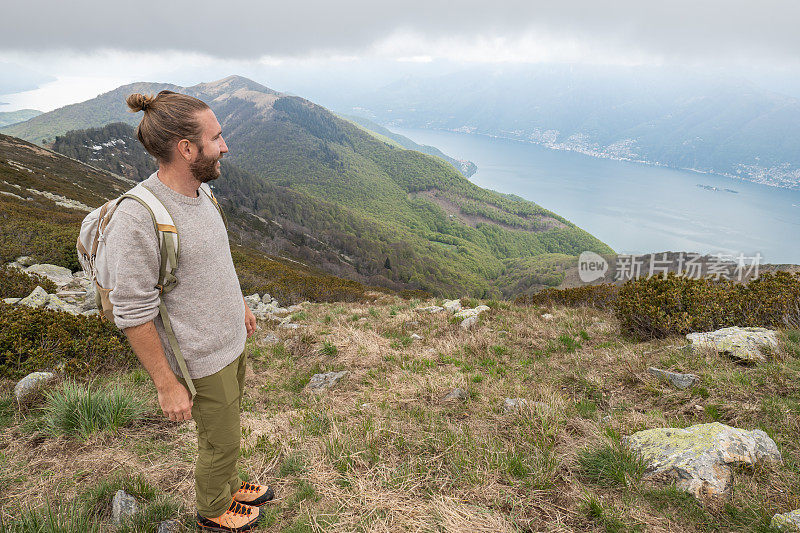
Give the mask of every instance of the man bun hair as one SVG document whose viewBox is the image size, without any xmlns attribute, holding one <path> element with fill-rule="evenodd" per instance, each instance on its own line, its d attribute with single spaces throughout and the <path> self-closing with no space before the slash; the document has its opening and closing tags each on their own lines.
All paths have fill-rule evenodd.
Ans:
<svg viewBox="0 0 800 533">
<path fill-rule="evenodd" d="M 163 90 L 155 96 L 135 93 L 128 96 L 126 102 L 131 112 L 144 111 L 144 115 L 136 129 L 137 137 L 147 151 L 160 162 L 171 162 L 174 144 L 183 139 L 186 139 L 196 144 L 201 144 L 202 129 L 197 117 L 198 113 L 210 109 L 206 103 L 194 97 L 167 90 Z"/>
<path fill-rule="evenodd" d="M 126 102 L 131 112 L 146 111 L 148 107 L 155 98 L 151 95 L 147 95 L 136 93 L 128 96 Z"/>
</svg>

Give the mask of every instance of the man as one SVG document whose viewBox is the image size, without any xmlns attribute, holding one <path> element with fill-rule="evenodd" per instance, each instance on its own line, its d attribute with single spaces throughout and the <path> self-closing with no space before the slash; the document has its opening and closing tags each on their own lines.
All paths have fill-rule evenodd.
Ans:
<svg viewBox="0 0 800 533">
<path fill-rule="evenodd" d="M 238 532 L 252 528 L 259 521 L 259 506 L 273 498 L 273 490 L 267 486 L 240 482 L 236 466 L 241 438 L 240 412 L 246 362 L 245 341 L 256 329 L 256 319 L 244 301 L 231 256 L 226 229 L 220 212 L 200 185 L 220 177 L 219 161 L 228 150 L 219 123 L 211 109 L 202 100 L 164 90 L 155 97 L 133 94 L 126 100 L 132 112 L 145 111 L 136 133 L 146 150 L 157 159 L 159 169 L 142 183 L 166 206 L 176 225 L 179 242 L 179 256 L 175 273 L 178 283 L 163 295 L 169 322 L 197 393 L 192 399 L 159 315 L 160 290 L 157 286 L 161 259 L 158 236 L 147 208 L 136 201 L 123 201 L 118 206 L 105 232 L 106 251 L 112 283 L 110 297 L 116 325 L 124 331 L 135 353 L 153 380 L 163 414 L 176 423 L 194 418 L 198 433 L 198 453 L 195 475 L 198 526 L 204 530 Z"/>
</svg>

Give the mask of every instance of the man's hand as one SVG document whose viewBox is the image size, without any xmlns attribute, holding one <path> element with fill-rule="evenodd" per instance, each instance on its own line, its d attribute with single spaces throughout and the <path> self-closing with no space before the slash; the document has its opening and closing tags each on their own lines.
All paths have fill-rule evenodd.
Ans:
<svg viewBox="0 0 800 533">
<path fill-rule="evenodd" d="M 173 385 L 158 390 L 158 400 L 164 414 L 170 421 L 181 422 L 192 418 L 191 410 L 193 405 L 193 402 L 187 389 L 176 380 Z"/>
<path fill-rule="evenodd" d="M 256 318 L 245 301 L 245 324 L 248 338 L 256 331 L 257 323 Z"/>
</svg>

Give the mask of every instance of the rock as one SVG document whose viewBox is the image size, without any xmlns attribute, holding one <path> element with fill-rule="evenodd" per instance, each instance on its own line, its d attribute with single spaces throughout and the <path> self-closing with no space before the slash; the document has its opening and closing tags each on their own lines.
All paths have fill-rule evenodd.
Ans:
<svg viewBox="0 0 800 533">
<path fill-rule="evenodd" d="M 410 337 L 411 339 L 416 340 L 423 340 L 423 337 L 419 335 L 416 333 L 412 333 Z"/>
<path fill-rule="evenodd" d="M 14 261 L 23 267 L 27 267 L 31 266 L 35 264 L 35 259 L 29 256 L 20 256 Z"/>
<path fill-rule="evenodd" d="M 444 309 L 445 308 L 441 307 L 433 305 L 434 306 L 420 307 L 414 309 L 419 312 L 436 313 L 443 311 Z"/>
<path fill-rule="evenodd" d="M 349 374 L 349 371 L 345 371 L 333 372 L 329 372 L 320 374 L 316 374 L 313 376 L 308 384 L 308 388 L 314 392 L 321 392 L 333 387 L 342 379 Z"/>
<path fill-rule="evenodd" d="M 725 354 L 736 359 L 747 362 L 764 362 L 765 358 L 762 350 L 766 348 L 772 349 L 778 346 L 777 332 L 768 329 L 754 327 L 740 328 L 735 326 L 710 332 L 686 334 L 686 338 L 691 342 L 691 350 L 696 353 L 705 348 L 715 349 L 717 353 Z"/>
<path fill-rule="evenodd" d="M 468 397 L 468 393 L 460 388 L 455 388 L 446 395 L 443 399 L 444 403 L 445 402 L 465 401 Z"/>
<path fill-rule="evenodd" d="M 267 319 L 273 316 L 272 312 L 274 308 L 261 302 L 256 305 L 256 307 L 251 309 L 256 318 L 261 319 Z"/>
<path fill-rule="evenodd" d="M 287 329 L 298 329 L 301 325 L 296 323 L 286 322 L 282 322 L 277 326 L 279 327 Z"/>
<path fill-rule="evenodd" d="M 476 314 L 475 316 L 470 316 L 466 318 L 461 322 L 460 327 L 465 330 L 470 328 L 477 323 L 478 318 Z"/>
<path fill-rule="evenodd" d="M 273 300 L 271 296 L 267 293 L 264 293 L 264 294 L 261 299 L 261 302 L 265 304 L 268 304 L 272 302 Z"/>
<path fill-rule="evenodd" d="M 776 514 L 771 521 L 771 527 L 780 531 L 793 532 L 800 531 L 800 509 L 797 509 L 788 513 L 780 514 Z"/>
<path fill-rule="evenodd" d="M 3 302 L 9 305 L 13 305 L 17 303 L 23 299 L 20 298 L 4 298 Z"/>
<path fill-rule="evenodd" d="M 554 315 L 550 313 L 545 313 L 541 315 L 542 319 L 547 320 L 552 320 L 554 317 Z"/>
<path fill-rule="evenodd" d="M 25 266 L 22 265 L 15 261 L 16 262 L 11 262 L 6 265 L 9 268 L 15 268 L 24 272 Z"/>
<path fill-rule="evenodd" d="M 72 305 L 68 304 L 62 300 L 55 294 L 48 295 L 47 303 L 44 308 L 58 311 L 65 312 L 75 315 L 80 314 L 80 310 L 76 307 Z"/>
<path fill-rule="evenodd" d="M 112 520 L 115 525 L 119 526 L 124 521 L 135 515 L 138 509 L 137 503 L 134 497 L 128 494 L 123 490 L 118 490 L 115 495 L 112 501 Z"/>
<path fill-rule="evenodd" d="M 531 402 L 524 398 L 505 398 L 504 403 L 504 412 L 508 413 L 520 410 L 529 407 L 537 409 L 550 409 L 549 405 L 543 402 L 537 402 L 539 401 Z"/>
<path fill-rule="evenodd" d="M 460 300 L 456 299 L 457 300 L 445 300 L 443 304 L 444 309 L 453 313 L 460 311 L 462 307 Z"/>
<path fill-rule="evenodd" d="M 85 312 L 93 309 L 97 310 L 96 295 L 96 288 L 94 283 L 90 283 L 87 288 L 86 293 L 82 301 L 79 305 L 79 309 Z"/>
<path fill-rule="evenodd" d="M 177 533 L 181 531 L 182 525 L 180 521 L 176 519 L 171 519 L 160 522 L 157 533 Z"/>
<path fill-rule="evenodd" d="M 281 341 L 280 340 L 277 336 L 271 333 L 269 333 L 263 337 L 258 343 L 264 345 L 269 344 L 276 344 Z"/>
<path fill-rule="evenodd" d="M 483 305 L 479 305 L 478 307 L 472 308 L 463 309 L 455 313 L 453 317 L 464 319 L 473 316 L 477 316 L 481 313 L 490 309 L 488 306 Z"/>
<path fill-rule="evenodd" d="M 259 294 L 255 293 L 244 297 L 245 302 L 251 310 L 256 308 L 261 302 L 261 298 Z"/>
<path fill-rule="evenodd" d="M 50 264 L 35 264 L 26 268 L 24 272 L 37 274 L 46 277 L 55 283 L 59 287 L 66 285 L 73 281 L 73 275 L 71 270 L 67 268 Z"/>
<path fill-rule="evenodd" d="M 99 314 L 99 311 L 96 309 L 92 309 L 90 310 L 81 312 L 80 315 L 85 316 L 94 316 Z"/>
<path fill-rule="evenodd" d="M 55 374 L 51 372 L 33 372 L 21 379 L 14 387 L 14 394 L 17 401 L 21 402 L 44 386 L 47 382 L 55 378 Z"/>
<path fill-rule="evenodd" d="M 302 310 L 302 305 L 298 304 L 296 304 L 288 307 L 287 310 L 288 312 L 293 313 Z"/>
<path fill-rule="evenodd" d="M 22 299 L 18 303 L 18 305 L 24 305 L 30 307 L 39 308 L 43 307 L 47 304 L 49 297 L 48 293 L 38 285 L 28 296 Z"/>
<path fill-rule="evenodd" d="M 658 482 L 674 483 L 700 500 L 707 498 L 720 498 L 728 495 L 732 482 L 731 464 L 753 465 L 757 463 L 782 461 L 781 455 L 774 441 L 761 430 L 745 431 L 716 422 L 692 426 L 685 429 L 675 428 L 660 428 L 642 431 L 623 438 L 623 444 L 643 459 L 647 466 L 645 479 Z"/>
<path fill-rule="evenodd" d="M 672 372 L 659 369 L 651 366 L 648 370 L 650 374 L 664 381 L 668 381 L 681 390 L 689 388 L 699 383 L 700 379 L 697 375 L 691 374 L 685 374 Z"/>
</svg>

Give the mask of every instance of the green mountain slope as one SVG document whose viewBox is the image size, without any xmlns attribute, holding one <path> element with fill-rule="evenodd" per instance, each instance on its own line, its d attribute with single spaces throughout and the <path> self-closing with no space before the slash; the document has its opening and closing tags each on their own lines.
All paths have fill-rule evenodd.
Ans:
<svg viewBox="0 0 800 533">
<path fill-rule="evenodd" d="M 283 95 L 244 78 L 233 76 L 219 81 L 175 89 L 207 100 L 221 122 L 230 151 L 226 159 L 238 169 L 239 180 L 218 179 L 219 192 L 239 208 L 270 222 L 279 217 L 308 229 L 308 241 L 317 240 L 333 252 L 348 258 L 357 273 L 374 284 L 380 278 L 408 287 L 449 295 L 507 294 L 507 287 L 496 285 L 497 276 L 518 277 L 529 269 L 541 270 L 530 261 L 551 254 L 575 255 L 587 250 L 610 254 L 609 247 L 563 218 L 535 204 L 475 186 L 442 160 L 380 140 L 361 128 L 302 98 Z M 33 140 L 64 134 L 63 121 L 97 127 L 113 121 L 134 122 L 140 118 L 124 111 L 124 98 L 133 91 L 153 93 L 166 86 L 158 84 L 134 84 L 116 89 L 95 99 L 47 113 L 12 128 L 32 136 Z M 290 190 L 297 204 L 287 202 Z"/>
<path fill-rule="evenodd" d="M 380 125 L 368 119 L 362 117 L 351 115 L 343 115 L 342 117 L 355 123 L 362 127 L 387 139 L 396 142 L 400 147 L 421 152 L 430 155 L 438 157 L 449 163 L 466 177 L 469 178 L 477 171 L 477 166 L 471 161 L 456 159 L 445 154 L 437 148 L 429 145 L 421 145 L 402 135 L 395 133 Z"/>
<path fill-rule="evenodd" d="M 14 111 L 0 112 L 0 127 L 14 124 L 29 120 L 30 119 L 41 114 L 41 111 L 30 109 L 21 109 L 23 110 Z"/>
</svg>

